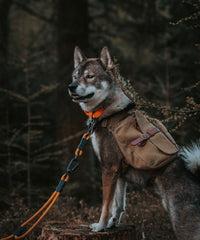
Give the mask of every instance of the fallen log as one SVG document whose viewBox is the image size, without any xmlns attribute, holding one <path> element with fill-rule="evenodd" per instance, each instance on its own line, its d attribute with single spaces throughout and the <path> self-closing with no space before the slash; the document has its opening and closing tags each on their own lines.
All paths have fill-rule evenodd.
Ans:
<svg viewBox="0 0 200 240">
<path fill-rule="evenodd" d="M 84 225 L 70 224 L 70 227 L 68 222 L 64 222 L 52 221 L 45 223 L 45 224 L 42 229 L 41 236 L 37 239 L 42 240 L 134 240 L 135 238 L 135 230 L 133 226 L 131 225 L 122 225 L 117 228 L 113 228 L 103 232 L 99 232 L 95 233 L 90 231 L 89 226 L 90 225 Z"/>
</svg>

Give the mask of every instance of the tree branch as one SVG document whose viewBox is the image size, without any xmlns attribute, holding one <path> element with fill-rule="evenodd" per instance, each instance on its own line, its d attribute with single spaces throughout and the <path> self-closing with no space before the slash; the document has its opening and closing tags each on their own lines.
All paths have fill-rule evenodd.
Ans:
<svg viewBox="0 0 200 240">
<path fill-rule="evenodd" d="M 28 7 L 26 7 L 28 6 L 24 4 L 19 2 L 20 1 L 14 1 L 14 2 L 16 5 L 18 7 L 24 11 L 35 17 L 48 23 L 54 25 L 56 25 L 55 21 L 51 18 L 49 18 L 39 13 Z"/>
<path fill-rule="evenodd" d="M 84 131 L 80 131 L 78 132 L 73 135 L 67 137 L 61 140 L 51 144 L 48 144 L 34 151 L 34 155 L 35 154 L 41 153 L 40 152 L 48 149 L 54 147 L 59 146 L 63 144 L 65 144 L 70 141 L 74 139 L 75 138 L 80 137 L 82 133 L 83 135 Z"/>
<path fill-rule="evenodd" d="M 18 93 L 16 93 L 10 90 L 6 89 L 0 88 L 0 92 L 6 93 L 7 94 L 11 97 L 13 97 L 18 100 L 25 103 L 27 102 L 27 98 Z"/>
</svg>

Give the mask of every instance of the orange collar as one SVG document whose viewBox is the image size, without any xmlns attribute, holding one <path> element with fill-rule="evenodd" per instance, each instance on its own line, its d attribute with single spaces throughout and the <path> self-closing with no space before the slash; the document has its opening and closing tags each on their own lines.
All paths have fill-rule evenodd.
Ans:
<svg viewBox="0 0 200 240">
<path fill-rule="evenodd" d="M 103 114 L 104 108 L 102 108 L 94 112 L 88 112 L 84 111 L 87 116 L 92 119 L 97 118 L 98 118 Z"/>
</svg>

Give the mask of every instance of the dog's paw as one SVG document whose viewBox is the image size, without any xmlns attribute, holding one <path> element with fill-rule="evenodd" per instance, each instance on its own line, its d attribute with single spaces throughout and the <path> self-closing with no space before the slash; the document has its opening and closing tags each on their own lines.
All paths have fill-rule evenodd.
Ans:
<svg viewBox="0 0 200 240">
<path fill-rule="evenodd" d="M 118 220 L 115 218 L 111 217 L 109 220 L 107 225 L 106 228 L 118 227 L 119 225 L 119 220 Z"/>
<path fill-rule="evenodd" d="M 99 223 L 94 223 L 90 225 L 90 229 L 94 232 L 97 232 L 102 231 L 106 228 L 105 227 L 103 224 Z"/>
</svg>

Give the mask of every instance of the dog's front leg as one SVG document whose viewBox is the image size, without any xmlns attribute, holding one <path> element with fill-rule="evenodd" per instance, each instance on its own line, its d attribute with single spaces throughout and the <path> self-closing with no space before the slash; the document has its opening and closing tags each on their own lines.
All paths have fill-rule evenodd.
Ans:
<svg viewBox="0 0 200 240">
<path fill-rule="evenodd" d="M 111 210 L 111 216 L 108 223 L 107 228 L 110 228 L 114 226 L 117 227 L 120 223 L 121 218 L 125 210 L 126 202 L 126 192 L 127 184 L 125 180 L 121 178 L 118 178 L 116 188 L 113 202 Z"/>
<path fill-rule="evenodd" d="M 106 229 L 110 215 L 110 210 L 112 203 L 115 191 L 117 181 L 118 177 L 118 171 L 115 170 L 114 171 L 112 167 L 111 168 L 110 170 L 105 168 L 104 167 L 102 175 L 103 189 L 103 203 L 102 210 L 99 222 L 94 224 L 90 225 L 90 228 L 95 232 L 101 231 L 105 229 Z"/>
</svg>

